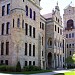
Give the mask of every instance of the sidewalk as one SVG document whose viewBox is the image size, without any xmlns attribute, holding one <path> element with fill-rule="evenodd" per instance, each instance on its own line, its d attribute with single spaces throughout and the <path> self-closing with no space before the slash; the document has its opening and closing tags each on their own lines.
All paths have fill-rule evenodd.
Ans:
<svg viewBox="0 0 75 75">
<path fill-rule="evenodd" d="M 50 72 L 46 73 L 34 74 L 30 74 L 33 75 L 52 75 L 60 73 L 69 72 L 72 70 L 73 70 L 75 69 L 71 69 L 69 70 L 61 70 Z"/>
<path fill-rule="evenodd" d="M 0 75 L 53 75 L 58 73 L 62 73 L 72 71 L 70 70 L 75 70 L 75 69 L 70 69 L 68 70 L 61 70 L 50 72 L 45 73 L 33 74 L 6 74 L 0 73 Z"/>
</svg>

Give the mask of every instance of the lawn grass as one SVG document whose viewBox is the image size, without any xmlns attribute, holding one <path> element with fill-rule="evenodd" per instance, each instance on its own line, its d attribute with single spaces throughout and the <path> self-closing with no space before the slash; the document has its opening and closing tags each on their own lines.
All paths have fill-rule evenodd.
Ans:
<svg viewBox="0 0 75 75">
<path fill-rule="evenodd" d="M 70 71 L 72 72 L 68 72 L 56 74 L 54 75 L 75 75 L 75 71 Z"/>
<path fill-rule="evenodd" d="M 20 72 L 2 72 L 0 73 L 12 74 L 34 74 L 41 73 L 52 72 L 51 70 L 42 70 L 38 71 L 32 71 Z"/>
</svg>

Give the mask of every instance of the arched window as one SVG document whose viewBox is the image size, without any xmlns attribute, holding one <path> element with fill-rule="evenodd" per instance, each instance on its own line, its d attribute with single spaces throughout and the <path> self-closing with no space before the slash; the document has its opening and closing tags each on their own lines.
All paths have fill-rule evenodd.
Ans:
<svg viewBox="0 0 75 75">
<path fill-rule="evenodd" d="M 36 20 L 36 13 L 37 12 L 33 11 L 33 20 Z"/>
<path fill-rule="evenodd" d="M 28 6 L 26 4 L 26 16 L 28 16 Z"/>
<path fill-rule="evenodd" d="M 32 9 L 30 7 L 30 18 L 32 18 Z"/>
<path fill-rule="evenodd" d="M 71 19 L 67 21 L 67 29 L 73 29 L 74 27 L 74 23 L 72 19 Z"/>
<path fill-rule="evenodd" d="M 51 47 L 52 45 L 52 38 L 49 38 L 48 41 L 48 47 Z"/>
<path fill-rule="evenodd" d="M 17 26 L 19 29 L 20 25 L 20 19 L 18 17 L 17 22 Z"/>
</svg>

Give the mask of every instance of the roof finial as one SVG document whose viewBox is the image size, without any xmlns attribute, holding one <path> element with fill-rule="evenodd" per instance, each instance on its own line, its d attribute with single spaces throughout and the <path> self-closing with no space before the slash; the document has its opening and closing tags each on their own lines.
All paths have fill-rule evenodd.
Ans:
<svg viewBox="0 0 75 75">
<path fill-rule="evenodd" d="M 57 2 L 57 7 L 58 5 L 58 0 Z"/>
</svg>

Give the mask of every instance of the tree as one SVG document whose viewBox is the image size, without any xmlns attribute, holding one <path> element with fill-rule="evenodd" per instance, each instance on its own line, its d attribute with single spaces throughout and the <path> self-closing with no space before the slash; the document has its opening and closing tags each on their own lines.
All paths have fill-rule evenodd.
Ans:
<svg viewBox="0 0 75 75">
<path fill-rule="evenodd" d="M 75 54 L 73 54 L 72 58 L 74 62 L 75 65 Z"/>
<path fill-rule="evenodd" d="M 68 64 L 74 64 L 74 61 L 71 56 L 70 56 L 66 58 L 65 62 Z"/>
<path fill-rule="evenodd" d="M 21 72 L 21 66 L 19 60 L 16 66 L 16 70 L 17 72 Z"/>
</svg>

